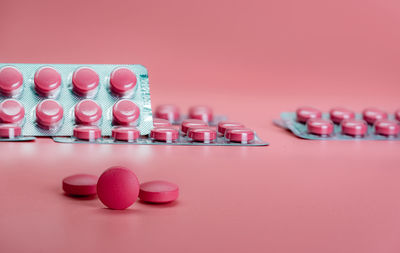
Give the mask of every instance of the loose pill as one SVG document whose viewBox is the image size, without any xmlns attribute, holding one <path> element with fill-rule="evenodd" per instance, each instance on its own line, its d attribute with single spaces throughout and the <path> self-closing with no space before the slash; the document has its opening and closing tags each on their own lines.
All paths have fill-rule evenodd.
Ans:
<svg viewBox="0 0 400 253">
<path fill-rule="evenodd" d="M 76 196 L 88 196 L 96 194 L 97 190 L 97 185 L 98 177 L 94 175 L 86 174 L 77 174 L 64 178 L 62 182 L 62 187 L 65 193 L 69 195 Z"/>
<path fill-rule="evenodd" d="M 112 111 L 113 115 L 113 124 L 116 125 L 122 125 L 126 126 L 131 125 L 135 125 L 139 117 L 140 113 L 140 108 L 133 102 L 129 100 L 125 99 L 123 99 L 114 104 Z"/>
<path fill-rule="evenodd" d="M 137 81 L 136 75 L 129 69 L 127 68 L 121 67 L 116 69 L 111 73 L 110 78 L 110 90 L 115 94 L 119 96 L 127 96 L 132 94 L 136 85 Z"/>
<path fill-rule="evenodd" d="M 63 109 L 60 103 L 54 100 L 50 99 L 46 99 L 39 103 L 36 107 L 36 120 L 39 126 L 45 129 L 49 129 L 57 127 L 61 122 L 63 117 Z"/>
<path fill-rule="evenodd" d="M 375 108 L 368 108 L 363 111 L 363 119 L 369 124 L 374 124 L 376 120 L 386 119 L 387 117 L 387 113 L 379 109 Z"/>
<path fill-rule="evenodd" d="M 321 118 L 322 116 L 322 115 L 321 111 L 312 107 L 303 106 L 305 107 L 301 107 L 296 110 L 297 121 L 302 123 L 306 123 L 309 119 Z"/>
<path fill-rule="evenodd" d="M 156 127 L 166 127 L 171 126 L 171 125 L 170 121 L 169 121 L 165 119 L 157 118 L 153 118 L 153 126 Z"/>
<path fill-rule="evenodd" d="M 395 117 L 397 121 L 400 121 L 400 109 L 395 112 Z"/>
<path fill-rule="evenodd" d="M 381 120 L 377 120 L 374 125 L 375 129 L 375 133 L 380 135 L 391 136 L 396 136 L 399 134 L 400 128 L 399 123 L 393 120 L 389 120 L 383 119 Z"/>
<path fill-rule="evenodd" d="M 189 111 L 188 115 L 190 119 L 196 119 L 201 120 L 208 123 L 209 121 L 210 123 L 213 119 L 213 112 L 211 108 L 207 106 L 194 106 L 190 108 L 189 107 Z"/>
<path fill-rule="evenodd" d="M 353 136 L 362 136 L 366 135 L 368 128 L 367 124 L 364 120 L 350 119 L 348 120 L 343 120 L 341 124 L 341 130 L 343 134 Z"/>
<path fill-rule="evenodd" d="M 146 182 L 141 184 L 140 187 L 139 197 L 142 201 L 150 203 L 168 203 L 174 201 L 178 198 L 179 194 L 179 189 L 178 185 L 175 184 L 170 182 L 160 180 L 156 180 L 154 181 Z"/>
<path fill-rule="evenodd" d="M 10 124 L 0 124 L 0 138 L 5 138 L 12 139 L 21 136 L 21 127 L 16 125 Z"/>
<path fill-rule="evenodd" d="M 230 141 L 233 142 L 237 142 L 246 143 L 250 142 L 254 140 L 254 131 L 248 128 L 232 127 L 233 128 L 228 128 L 225 132 L 225 138 Z"/>
<path fill-rule="evenodd" d="M 330 119 L 336 124 L 340 124 L 343 120 L 354 119 L 355 115 L 356 114 L 352 111 L 345 108 L 338 107 L 330 110 Z"/>
<path fill-rule="evenodd" d="M 23 80 L 23 76 L 21 72 L 16 68 L 11 66 L 6 66 L 0 69 L 0 93 L 1 93 L 6 96 L 12 96 L 16 95 L 22 90 Z"/>
<path fill-rule="evenodd" d="M 121 141 L 132 142 L 138 139 L 140 135 L 140 131 L 134 127 L 117 126 L 112 128 L 112 138 L 116 140 Z"/>
<path fill-rule="evenodd" d="M 175 105 L 170 105 L 166 104 L 168 105 L 161 105 L 156 107 L 155 113 L 155 117 L 158 118 L 167 120 L 172 123 L 175 122 L 179 121 L 180 117 L 180 113 L 179 108 Z"/>
<path fill-rule="evenodd" d="M 61 76 L 59 72 L 53 68 L 51 67 L 43 67 L 36 71 L 34 78 L 35 88 L 35 89 L 38 94 L 42 96 L 49 97 L 54 96 L 59 90 L 61 83 Z"/>
<path fill-rule="evenodd" d="M 186 134 L 188 129 L 192 127 L 194 127 L 199 126 L 204 127 L 208 126 L 208 124 L 202 120 L 194 119 L 185 119 L 181 124 L 181 130 L 183 134 Z"/>
<path fill-rule="evenodd" d="M 73 136 L 78 139 L 82 140 L 93 141 L 97 139 L 101 138 L 101 130 L 96 126 L 89 126 L 79 125 L 81 126 L 76 126 L 73 130 Z"/>
<path fill-rule="evenodd" d="M 233 127 L 239 127 L 243 128 L 245 127 L 242 123 L 230 121 L 221 121 L 219 122 L 218 123 L 218 132 L 222 134 L 223 135 L 224 135 L 226 130 L 228 129 L 226 128 Z"/>
<path fill-rule="evenodd" d="M 103 204 L 111 209 L 122 210 L 127 208 L 133 204 L 137 200 L 139 193 L 139 182 L 135 174 L 130 170 L 124 167 L 120 166 L 116 166 L 108 169 L 101 175 L 97 183 L 97 193 L 100 200 Z"/>
<path fill-rule="evenodd" d="M 72 78 L 73 91 L 78 95 L 81 96 L 92 96 L 96 93 L 99 83 L 99 76 L 93 69 L 86 67 L 81 67 L 74 72 Z"/>
<path fill-rule="evenodd" d="M 150 136 L 153 140 L 165 142 L 172 142 L 177 140 L 179 136 L 179 131 L 171 127 L 158 127 L 160 128 L 155 128 L 151 130 Z"/>
<path fill-rule="evenodd" d="M 323 136 L 327 135 L 331 135 L 333 132 L 334 126 L 333 128 L 333 123 L 329 120 L 322 119 L 318 118 L 314 118 L 307 120 L 307 128 L 309 133 Z"/>
<path fill-rule="evenodd" d="M 86 99 L 81 101 L 75 106 L 74 112 L 75 116 L 75 120 L 77 124 L 94 125 L 98 124 L 102 116 L 102 108 L 94 101 L 90 99 Z"/>
<path fill-rule="evenodd" d="M 214 130 L 207 127 L 197 127 L 193 128 L 189 128 L 187 132 L 187 136 L 194 141 L 200 142 L 209 143 L 215 140 L 217 136 L 217 132 Z"/>
<path fill-rule="evenodd" d="M 2 123 L 6 123 L 19 124 L 23 121 L 25 114 L 25 110 L 23 105 L 17 100 L 12 99 L 8 99 L 3 101 L 0 105 L 0 120 Z"/>
</svg>

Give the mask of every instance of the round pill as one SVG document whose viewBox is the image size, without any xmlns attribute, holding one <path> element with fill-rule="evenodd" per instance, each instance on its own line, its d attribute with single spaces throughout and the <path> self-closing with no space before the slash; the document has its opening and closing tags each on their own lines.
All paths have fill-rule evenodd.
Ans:
<svg viewBox="0 0 400 253">
<path fill-rule="evenodd" d="M 73 130 L 73 136 L 78 139 L 82 140 L 93 141 L 97 139 L 101 138 L 101 130 L 96 126 L 89 126 L 79 125 L 81 126 L 76 126 Z"/>
<path fill-rule="evenodd" d="M 63 117 L 63 109 L 61 105 L 57 101 L 50 99 L 46 99 L 39 103 L 36 107 L 36 120 L 40 127 L 47 129 L 53 128 L 59 125 L 60 124 Z"/>
<path fill-rule="evenodd" d="M 210 123 L 213 119 L 213 112 L 211 108 L 207 106 L 194 106 L 190 108 L 189 107 L 189 111 L 188 115 L 190 119 L 196 119 L 201 120 L 208 123 L 209 121 Z"/>
<path fill-rule="evenodd" d="M 156 107 L 155 113 L 155 117 L 162 119 L 168 120 L 171 123 L 179 121 L 180 117 L 180 113 L 179 108 L 175 105 L 170 105 L 166 104 L 168 105 L 161 105 Z"/>
<path fill-rule="evenodd" d="M 224 135 L 226 130 L 228 129 L 226 128 L 233 127 L 239 127 L 243 128 L 245 127 L 242 123 L 230 121 L 221 121 L 219 122 L 218 123 L 218 132 Z"/>
<path fill-rule="evenodd" d="M 87 99 L 80 101 L 75 107 L 74 112 L 75 116 L 75 120 L 77 124 L 94 125 L 98 124 L 102 116 L 102 109 L 95 101 L 88 99 Z"/>
<path fill-rule="evenodd" d="M 134 141 L 138 139 L 140 135 L 140 131 L 134 127 L 117 126 L 112 128 L 112 138 L 119 141 L 125 141 L 130 142 Z"/>
<path fill-rule="evenodd" d="M 177 140 L 179 136 L 179 131 L 171 127 L 158 127 L 160 128 L 155 128 L 151 130 L 150 137 L 151 138 L 157 141 L 167 142 L 171 142 Z"/>
<path fill-rule="evenodd" d="M 187 133 L 188 137 L 195 141 L 207 143 L 214 141 L 216 139 L 217 133 L 216 131 L 207 127 L 205 128 L 199 128 L 195 127 L 197 128 L 189 128 L 188 132 Z"/>
<path fill-rule="evenodd" d="M 165 119 L 157 118 L 153 118 L 153 126 L 156 127 L 164 127 L 171 126 L 171 125 L 170 121 L 169 121 Z"/>
<path fill-rule="evenodd" d="M 399 123 L 393 120 L 388 120 L 384 119 L 382 120 L 377 120 L 374 125 L 375 129 L 375 133 L 378 134 L 388 136 L 396 136 L 399 134 L 400 128 Z"/>
<path fill-rule="evenodd" d="M 69 195 L 76 196 L 88 196 L 96 194 L 97 190 L 97 185 L 98 177 L 94 175 L 86 174 L 77 174 L 64 178 L 62 182 L 62 187 L 65 193 Z"/>
<path fill-rule="evenodd" d="M 168 203 L 174 201 L 178 198 L 179 194 L 179 188 L 176 184 L 169 182 L 160 180 L 156 180 L 154 181 L 146 182 L 141 184 L 140 186 L 139 197 L 142 201 L 152 203 Z"/>
<path fill-rule="evenodd" d="M 375 108 L 368 108 L 363 111 L 363 119 L 369 124 L 374 124 L 376 120 L 386 119 L 387 117 L 387 113 L 379 109 Z"/>
<path fill-rule="evenodd" d="M 239 142 L 246 143 L 251 141 L 254 140 L 254 131 L 248 128 L 231 127 L 233 128 L 228 128 L 225 133 L 225 138 L 230 141 L 233 142 Z"/>
<path fill-rule="evenodd" d="M 90 96 L 95 94 L 97 90 L 97 88 L 99 84 L 99 76 L 93 69 L 86 67 L 82 67 L 74 71 L 72 78 L 73 91 L 78 95 L 81 96 Z"/>
<path fill-rule="evenodd" d="M 116 125 L 134 125 L 139 117 L 140 113 L 140 108 L 133 102 L 129 100 L 125 99 L 123 99 L 114 104 L 112 111 L 113 115 L 113 123 Z"/>
<path fill-rule="evenodd" d="M 133 204 L 137 200 L 139 193 L 139 182 L 135 174 L 130 170 L 124 167 L 120 166 L 115 166 L 106 170 L 100 177 L 97 183 L 97 193 L 100 200 L 104 205 L 111 209 L 122 210 L 127 208 Z"/>
<path fill-rule="evenodd" d="M 309 119 L 307 122 L 307 126 L 308 132 L 314 134 L 323 136 L 332 134 L 334 127 L 333 128 L 333 123 L 329 120 L 322 119 L 318 118 L 312 118 L 314 119 Z"/>
<path fill-rule="evenodd" d="M 301 107 L 296 110 L 297 121 L 302 123 L 306 123 L 308 119 L 321 118 L 322 116 L 322 112 L 317 109 L 310 107 L 304 106 L 306 107 Z"/>
<path fill-rule="evenodd" d="M 207 123 L 201 120 L 195 119 L 185 119 L 181 124 L 181 129 L 182 133 L 186 134 L 188 129 L 192 127 L 198 126 L 207 127 L 208 125 Z"/>
<path fill-rule="evenodd" d="M 21 127 L 16 125 L 8 124 L 0 124 L 0 138 L 6 138 L 11 139 L 17 137 L 21 135 Z"/>
<path fill-rule="evenodd" d="M 367 134 L 368 127 L 366 122 L 364 120 L 350 119 L 348 120 L 343 120 L 341 124 L 341 130 L 343 134 L 353 136 L 363 136 Z"/>
<path fill-rule="evenodd" d="M 50 96 L 54 94 L 58 91 L 61 84 L 61 76 L 59 72 L 53 68 L 51 67 L 43 67 L 36 71 L 36 72 L 34 76 L 35 89 L 38 94 L 44 96 Z"/>
<path fill-rule="evenodd" d="M 395 112 L 395 116 L 396 120 L 400 121 L 400 109 Z"/>
<path fill-rule="evenodd" d="M 16 68 L 11 66 L 6 66 L 0 69 L 0 91 L 3 95 L 8 96 L 12 96 L 17 94 L 21 91 L 23 83 L 23 76 L 21 72 Z"/>
<path fill-rule="evenodd" d="M 0 121 L 3 123 L 7 123 L 20 124 L 24 118 L 25 114 L 25 110 L 23 105 L 17 100 L 12 99 L 8 99 L 3 101 L 0 105 Z"/>
<path fill-rule="evenodd" d="M 123 96 L 131 94 L 133 92 L 137 82 L 137 80 L 136 76 L 130 69 L 122 67 L 116 69 L 111 73 L 110 78 L 110 88 L 113 93 L 120 96 Z"/>
<path fill-rule="evenodd" d="M 356 114 L 352 111 L 345 108 L 338 107 L 330 110 L 330 119 L 336 124 L 340 124 L 343 120 L 354 119 L 355 115 Z"/>
</svg>

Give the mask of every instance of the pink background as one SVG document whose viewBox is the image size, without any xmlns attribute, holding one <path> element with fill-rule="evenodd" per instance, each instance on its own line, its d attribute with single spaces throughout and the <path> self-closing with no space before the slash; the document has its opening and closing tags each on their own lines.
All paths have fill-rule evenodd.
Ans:
<svg viewBox="0 0 400 253">
<path fill-rule="evenodd" d="M 305 104 L 327 110 L 333 106 L 342 105 L 358 111 L 367 106 L 377 106 L 390 112 L 399 108 L 400 80 L 400 5 L 399 1 L 357 0 L 205 1 L 23 1 L 1 0 L 0 5 L 0 62 L 73 63 L 141 63 L 149 68 L 153 104 L 176 103 L 185 111 L 192 104 L 207 104 L 213 107 L 216 114 L 225 114 L 254 128 L 261 137 L 271 143 L 271 147 L 194 147 L 56 144 L 45 138 L 32 143 L 0 143 L 0 252 L 157 252 L 335 252 L 392 253 L 400 251 L 400 225 L 399 142 L 325 142 L 301 140 L 272 125 L 272 120 L 279 117 L 280 112 Z M 182 195 L 177 203 L 164 206 L 152 206 L 136 203 L 126 211 L 112 211 L 104 208 L 98 200 L 76 200 L 64 196 L 61 189 L 61 178 L 77 172 L 100 174 L 105 168 L 118 164 L 127 166 L 136 172 L 140 180 L 164 179 L 179 183 Z"/>
</svg>

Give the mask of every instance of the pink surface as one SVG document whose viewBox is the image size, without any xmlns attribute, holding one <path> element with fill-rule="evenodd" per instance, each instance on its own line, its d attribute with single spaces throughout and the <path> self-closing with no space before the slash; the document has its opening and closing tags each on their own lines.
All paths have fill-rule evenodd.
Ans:
<svg viewBox="0 0 400 253">
<path fill-rule="evenodd" d="M 1 62 L 84 63 L 139 63 L 148 66 L 153 104 L 177 103 L 185 113 L 190 105 L 209 104 L 216 114 L 223 114 L 252 128 L 272 145 L 268 147 L 212 147 L 58 144 L 44 138 L 32 143 L 1 143 L 0 184 L 0 252 L 203 252 L 348 253 L 396 253 L 400 251 L 400 183 L 400 142 L 365 141 L 361 142 L 309 141 L 296 138 L 271 123 L 283 111 L 293 111 L 300 105 L 310 105 L 325 111 L 340 105 L 359 113 L 367 107 L 379 107 L 390 113 L 399 108 L 400 80 L 400 28 L 400 1 L 356 0 L 210 1 L 192 2 L 176 0 L 170 1 L 18 1 L 4 0 L 0 2 Z M 125 211 L 110 211 L 97 200 L 76 200 L 63 195 L 60 182 L 65 176 L 77 173 L 99 174 L 108 167 L 118 164 L 129 166 L 143 182 L 157 178 L 175 182 L 180 186 L 181 194 L 177 202 L 164 206 L 145 205 L 138 202 Z"/>
</svg>

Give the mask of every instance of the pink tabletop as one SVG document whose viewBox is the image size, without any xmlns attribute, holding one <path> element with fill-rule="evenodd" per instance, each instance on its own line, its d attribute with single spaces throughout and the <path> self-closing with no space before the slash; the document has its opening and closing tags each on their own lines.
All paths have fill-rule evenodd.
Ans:
<svg viewBox="0 0 400 253">
<path fill-rule="evenodd" d="M 88 63 L 140 63 L 149 68 L 153 106 L 176 102 L 184 113 L 190 106 L 205 104 L 212 107 L 215 115 L 223 114 L 256 130 L 259 136 L 271 143 L 270 147 L 213 147 L 58 144 L 43 138 L 30 143 L 0 143 L 0 252 L 202 252 L 347 253 L 396 253 L 400 251 L 400 142 L 366 141 L 361 142 L 317 141 L 302 140 L 271 124 L 281 111 L 294 111 L 298 106 L 307 105 L 327 112 L 333 107 L 341 106 L 359 112 L 368 107 L 377 107 L 391 113 L 400 107 L 400 46 L 400 2 L 348 0 L 326 1 L 313 0 L 255 1 L 77 1 L 6 1 L 0 3 L 0 62 Z M 98 199 L 74 199 L 63 195 L 61 184 L 64 177 L 77 173 L 100 175 L 107 167 L 121 165 L 131 168 L 142 182 L 153 180 L 167 180 L 179 185 L 180 195 L 177 201 L 166 205 L 148 205 L 138 201 L 126 211 L 107 210 Z"/>
</svg>

